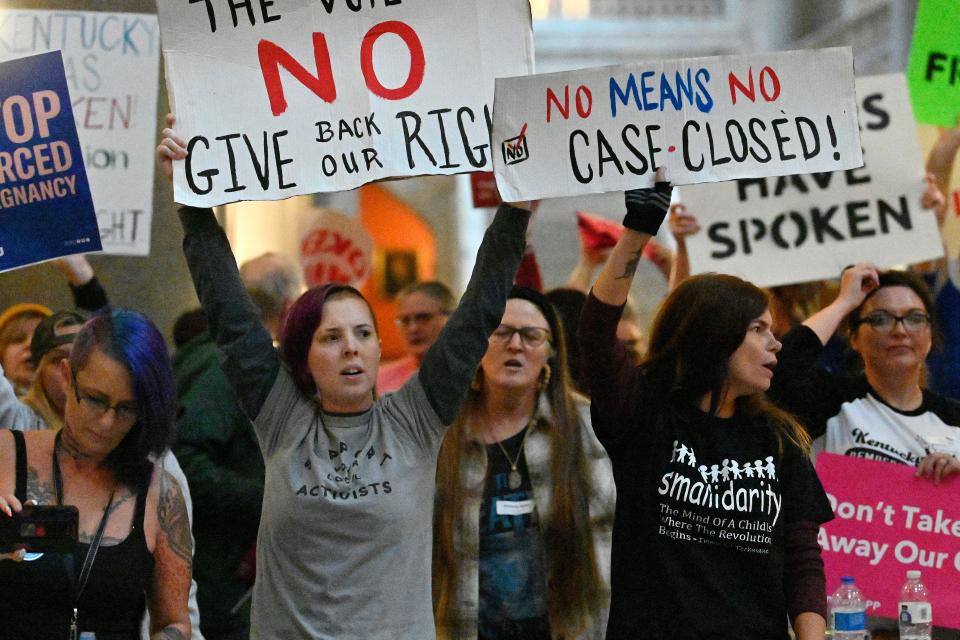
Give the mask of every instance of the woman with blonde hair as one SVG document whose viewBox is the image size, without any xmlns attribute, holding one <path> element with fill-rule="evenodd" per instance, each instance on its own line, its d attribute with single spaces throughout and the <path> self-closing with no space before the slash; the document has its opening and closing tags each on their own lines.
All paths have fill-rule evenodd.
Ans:
<svg viewBox="0 0 960 640">
<path fill-rule="evenodd" d="M 433 563 L 435 614 L 439 637 L 462 639 L 534 640 L 556 638 L 603 638 L 609 599 L 609 549 L 615 493 L 609 459 L 590 429 L 586 405 L 573 395 L 567 367 L 564 333 L 558 314 L 543 295 L 531 289 L 513 287 L 500 325 L 493 333 L 466 400 L 441 449 L 438 464 Z"/>
</svg>

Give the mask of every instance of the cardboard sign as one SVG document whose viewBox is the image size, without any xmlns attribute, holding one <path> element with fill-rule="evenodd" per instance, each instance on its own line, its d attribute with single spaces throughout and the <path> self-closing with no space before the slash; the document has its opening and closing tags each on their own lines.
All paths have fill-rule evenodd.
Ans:
<svg viewBox="0 0 960 640">
<path fill-rule="evenodd" d="M 948 127 L 954 127 L 960 114 L 960 4 L 955 0 L 921 0 L 917 12 L 908 65 L 908 77 L 915 115 L 919 122 Z"/>
<path fill-rule="evenodd" d="M 0 63 L 0 204 L 0 272 L 61 256 L 99 250 L 101 246 L 97 223 L 73 116 L 62 56 L 58 51 Z"/>
<path fill-rule="evenodd" d="M 318 209 L 308 214 L 314 218 L 311 225 L 301 237 L 300 248 L 300 260 L 307 285 L 311 287 L 334 282 L 348 284 L 360 288 L 368 278 L 372 269 L 373 239 L 358 219 L 327 209 Z"/>
<path fill-rule="evenodd" d="M 920 208 L 925 172 L 902 73 L 856 79 L 865 167 L 839 172 L 769 178 L 744 179 L 728 183 L 690 186 L 680 189 L 680 199 L 698 218 L 702 231 L 687 240 L 692 273 L 719 272 L 737 275 L 763 287 L 838 277 L 844 266 L 867 260 L 885 268 L 940 257 L 943 251 L 934 213 Z"/>
<path fill-rule="evenodd" d="M 687 184 L 862 167 L 851 50 L 843 48 L 651 62 L 497 80 L 493 132 L 495 174 L 504 200 L 513 201 L 604 192 L 651 186 L 656 168 L 664 165 L 673 184 Z"/>
<path fill-rule="evenodd" d="M 189 144 L 190 159 L 176 164 L 175 199 L 183 204 L 209 206 L 241 200 L 275 200 L 301 194 L 346 190 L 387 177 L 471 172 L 490 168 L 489 134 L 495 76 L 531 73 L 533 56 L 530 9 L 527 0 L 461 0 L 444 2 L 315 0 L 278 0 L 244 3 L 158 1 L 170 100 L 178 119 L 177 130 Z"/>
<path fill-rule="evenodd" d="M 821 528 L 819 535 L 829 593 L 838 586 L 842 575 L 853 575 L 864 596 L 874 606 L 867 613 L 897 619 L 899 591 L 906 580 L 906 570 L 919 569 L 931 597 L 934 625 L 960 629 L 960 600 L 957 596 L 960 577 L 960 481 L 952 476 L 936 487 L 930 480 L 915 477 L 915 467 L 825 453 L 817 455 L 816 469 L 837 517 Z"/>
<path fill-rule="evenodd" d="M 143 14 L 74 11 L 49 11 L 6 9 L 0 11 L 0 60 L 53 49 L 62 49 L 79 137 L 97 212 L 104 253 L 127 255 L 145 255 L 149 254 L 154 178 L 154 152 L 156 141 L 159 46 L 159 30 L 156 16 Z"/>
</svg>

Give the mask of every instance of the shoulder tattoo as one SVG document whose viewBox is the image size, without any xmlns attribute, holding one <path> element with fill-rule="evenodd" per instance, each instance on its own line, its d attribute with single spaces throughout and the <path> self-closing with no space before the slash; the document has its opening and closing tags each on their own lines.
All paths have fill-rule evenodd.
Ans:
<svg viewBox="0 0 960 640">
<path fill-rule="evenodd" d="M 159 482 L 159 496 L 157 506 L 157 514 L 159 527 L 166 536 L 170 547 L 177 556 L 186 562 L 188 566 L 192 565 L 193 546 L 190 525 L 185 503 L 180 487 L 175 478 L 168 471 L 163 471 Z"/>
</svg>

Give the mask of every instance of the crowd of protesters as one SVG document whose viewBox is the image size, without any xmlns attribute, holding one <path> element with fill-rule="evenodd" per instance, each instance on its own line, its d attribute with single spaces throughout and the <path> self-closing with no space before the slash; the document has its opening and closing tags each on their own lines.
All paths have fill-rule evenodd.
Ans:
<svg viewBox="0 0 960 640">
<path fill-rule="evenodd" d="M 806 283 L 765 291 L 733 275 L 690 275 L 685 241 L 700 231 L 695 212 L 671 201 L 669 177 L 660 169 L 655 188 L 626 191 L 623 230 L 606 250 L 581 244 L 581 259 L 562 287 L 548 291 L 526 238 L 532 203 L 501 204 L 484 236 L 468 286 L 459 299 L 440 281 L 418 282 L 399 292 L 396 318 L 407 355 L 382 367 L 378 319 L 362 294 L 350 285 L 330 283 L 305 290 L 296 265 L 282 255 L 267 253 L 239 267 L 212 210 L 182 207 L 183 250 L 201 306 L 176 321 L 172 359 L 158 329 L 139 312 L 110 308 L 105 289 L 82 257 L 58 263 L 74 293 L 75 308 L 55 311 L 26 300 L 0 313 L 0 518 L 9 518 L 31 505 L 73 505 L 79 510 L 79 553 L 39 555 L 11 549 L 0 555 L 0 614 L 9 637 L 163 638 L 465 639 L 776 638 L 823 639 L 827 625 L 826 582 L 817 532 L 834 515 L 813 466 L 821 451 L 915 466 L 917 475 L 941 485 L 960 469 L 960 302 L 955 255 L 907 270 L 882 270 L 865 261 L 846 268 L 836 283 Z M 760 497 L 737 515 L 755 535 L 734 544 L 716 531 L 693 533 L 671 514 L 705 522 L 720 510 L 718 477 Z M 942 224 L 948 204 L 943 196 L 960 144 L 959 129 L 945 131 L 930 155 L 924 205 Z M 648 329 L 627 300 L 638 263 L 645 255 L 658 265 L 670 290 Z M 188 152 L 169 115 L 157 158 L 167 177 Z M 649 248 L 665 220 L 677 249 Z M 869 423 L 875 450 L 864 451 L 854 432 Z"/>
</svg>

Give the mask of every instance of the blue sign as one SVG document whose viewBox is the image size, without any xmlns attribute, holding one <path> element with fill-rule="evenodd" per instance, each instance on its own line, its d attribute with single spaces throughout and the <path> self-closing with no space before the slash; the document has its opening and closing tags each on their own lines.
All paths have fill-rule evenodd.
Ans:
<svg viewBox="0 0 960 640">
<path fill-rule="evenodd" d="M 61 53 L 56 51 L 0 63 L 0 272 L 65 255 L 101 250 L 100 235 L 77 134 Z"/>
</svg>

